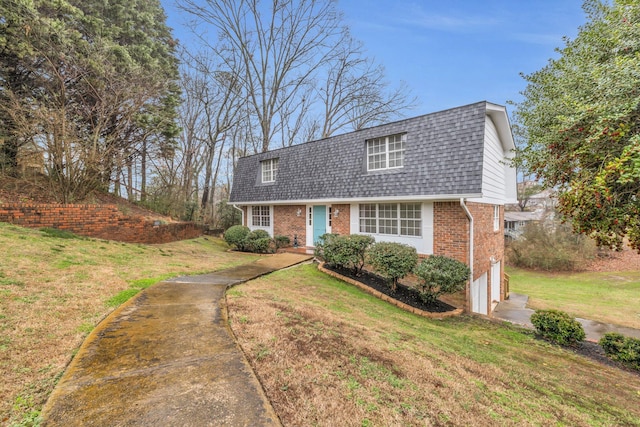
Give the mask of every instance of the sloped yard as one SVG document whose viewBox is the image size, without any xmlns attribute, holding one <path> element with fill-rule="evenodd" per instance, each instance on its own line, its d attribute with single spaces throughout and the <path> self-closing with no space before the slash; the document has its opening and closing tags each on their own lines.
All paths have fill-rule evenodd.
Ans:
<svg viewBox="0 0 640 427">
<path fill-rule="evenodd" d="M 506 270 L 511 277 L 510 284 L 510 291 L 529 295 L 529 309 L 559 309 L 567 312 L 573 316 L 640 329 L 640 255 L 629 249 L 619 253 L 611 253 L 610 257 L 595 260 L 589 265 L 585 266 L 586 270 L 581 272 L 553 273 L 512 268 Z"/>
<path fill-rule="evenodd" d="M 0 223 L 0 333 L 0 425 L 31 425 L 77 347 L 98 322 L 118 304 L 139 290 L 168 277 L 202 273 L 250 262 L 258 257 L 254 255 L 227 252 L 227 245 L 219 239 L 202 238 L 160 245 L 127 244 L 101 240 L 80 238 L 64 233 L 27 229 Z"/>
<path fill-rule="evenodd" d="M 640 376 L 601 364 L 548 344 L 517 328 L 466 316 L 444 320 L 428 320 L 402 311 L 317 271 L 312 264 L 276 273 L 234 288 L 228 292 L 231 325 L 262 382 L 277 412 L 285 425 L 332 425 L 355 426 L 400 425 L 567 425 L 578 426 L 601 425 L 640 425 Z"/>
</svg>

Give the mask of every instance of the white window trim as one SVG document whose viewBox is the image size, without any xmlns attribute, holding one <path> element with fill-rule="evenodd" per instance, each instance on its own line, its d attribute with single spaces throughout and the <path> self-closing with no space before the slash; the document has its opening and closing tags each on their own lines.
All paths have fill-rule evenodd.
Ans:
<svg viewBox="0 0 640 427">
<path fill-rule="evenodd" d="M 350 204 L 350 234 L 363 234 L 373 236 L 376 242 L 393 242 L 406 244 L 415 247 L 420 255 L 429 255 L 433 254 L 434 232 L 433 201 L 405 200 L 399 202 L 414 203 L 421 203 L 421 214 L 422 224 L 421 231 L 422 237 L 413 236 L 409 237 L 393 236 L 359 232 L 359 203 L 368 203 L 368 201 L 361 200 Z M 371 203 L 384 203 L 393 200 L 389 199 L 380 200 Z"/>
<path fill-rule="evenodd" d="M 500 230 L 500 206 L 498 205 L 494 205 L 493 222 L 493 231 L 496 232 Z"/>
<path fill-rule="evenodd" d="M 404 167 L 404 154 L 406 151 L 406 133 L 401 134 L 397 134 L 389 135 L 384 137 L 372 138 L 366 141 L 366 158 L 367 170 L 368 172 L 379 171 L 394 169 L 399 169 Z M 385 157 L 385 162 L 384 167 L 376 168 L 370 168 L 370 163 L 369 158 L 374 155 L 369 153 L 369 144 L 376 140 L 381 140 L 379 139 L 384 139 L 385 143 L 385 149 L 384 153 Z M 402 152 L 402 166 L 397 166 L 389 167 L 389 156 L 390 152 L 389 148 L 390 142 L 390 138 L 400 135 L 403 146 L 402 150 L 394 150 L 393 153 Z M 382 154 L 381 152 L 376 154 Z"/>
<path fill-rule="evenodd" d="M 382 202 L 380 203 L 362 203 L 357 205 L 358 211 L 357 220 L 358 218 L 358 233 L 366 234 L 407 238 L 412 238 L 421 239 L 423 232 L 423 220 L 424 222 L 422 208 L 419 209 L 420 215 L 420 225 L 418 228 L 420 235 L 414 235 L 402 234 L 402 219 L 407 220 L 410 218 L 403 218 L 401 214 L 401 205 L 417 204 L 421 207 L 421 203 L 409 202 L 388 202 L 386 203 Z M 397 232 L 392 234 L 379 232 L 380 228 L 380 204 L 385 205 L 395 205 L 396 211 L 395 222 L 396 220 L 396 227 Z M 360 227 L 360 220 L 362 219 L 360 215 L 360 205 L 375 205 L 376 232 L 370 232 L 362 231 Z M 419 221 L 415 217 L 410 219 L 412 220 Z M 382 218 L 384 221 L 390 218 Z"/>
<path fill-rule="evenodd" d="M 260 162 L 261 166 L 261 183 L 272 183 L 276 181 L 278 168 L 278 158 L 270 158 L 272 159 L 267 159 Z M 264 179 L 267 174 L 269 179 Z"/>
<path fill-rule="evenodd" d="M 274 210 L 272 205 L 268 205 L 269 211 L 269 226 L 255 225 L 253 223 L 253 210 L 254 206 L 268 206 L 266 205 L 250 205 L 247 212 L 248 216 L 247 220 L 248 226 L 252 231 L 259 229 L 264 230 L 268 232 L 270 236 L 274 236 Z"/>
</svg>

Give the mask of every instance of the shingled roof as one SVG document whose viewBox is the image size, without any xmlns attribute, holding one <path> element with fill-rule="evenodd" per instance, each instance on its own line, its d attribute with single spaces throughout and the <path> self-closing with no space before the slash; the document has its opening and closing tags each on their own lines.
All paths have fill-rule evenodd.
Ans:
<svg viewBox="0 0 640 427">
<path fill-rule="evenodd" d="M 319 200 L 344 201 L 381 198 L 444 198 L 481 196 L 482 190 L 484 135 L 488 102 L 478 103 L 425 115 L 289 147 L 240 158 L 236 167 L 230 202 L 236 204 L 269 202 L 273 203 L 300 202 Z M 404 167 L 385 171 L 367 172 L 365 140 L 406 132 Z M 261 184 L 260 161 L 278 158 L 277 180 L 273 183 Z"/>
</svg>

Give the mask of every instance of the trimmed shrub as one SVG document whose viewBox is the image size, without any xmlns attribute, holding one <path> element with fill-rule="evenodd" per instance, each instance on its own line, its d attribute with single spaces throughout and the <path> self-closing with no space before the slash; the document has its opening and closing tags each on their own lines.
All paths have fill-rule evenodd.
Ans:
<svg viewBox="0 0 640 427">
<path fill-rule="evenodd" d="M 537 332 L 544 338 L 561 345 L 575 345 L 583 340 L 586 336 L 582 325 L 576 320 L 564 312 L 556 310 L 536 310 L 531 317 L 531 321 Z"/>
<path fill-rule="evenodd" d="M 433 255 L 424 260 L 414 269 L 414 274 L 421 280 L 417 287 L 420 297 L 425 303 L 434 303 L 440 295 L 452 293 L 460 291 L 464 289 L 470 275 L 470 270 L 467 265 L 454 259 L 443 256 Z"/>
<path fill-rule="evenodd" d="M 314 255 L 319 258 L 326 262 L 330 266 L 334 266 L 327 258 L 325 254 L 325 247 L 330 244 L 331 240 L 338 236 L 338 234 L 328 233 L 324 233 L 326 234 L 321 235 L 315 243 Z"/>
<path fill-rule="evenodd" d="M 417 264 L 418 258 L 417 252 L 415 248 L 411 246 L 403 244 L 390 242 L 380 242 L 373 245 L 367 253 L 367 260 L 380 275 L 390 280 L 392 293 L 396 291 L 399 279 L 403 278 L 413 270 Z"/>
<path fill-rule="evenodd" d="M 224 234 L 224 239 L 226 243 L 240 251 L 245 251 L 246 239 L 250 232 L 250 230 L 248 227 L 240 225 L 236 225 L 227 229 Z"/>
<path fill-rule="evenodd" d="M 244 244 L 245 250 L 250 252 L 257 253 L 271 253 L 275 252 L 275 242 L 269 235 L 266 231 L 258 229 L 250 232 L 246 237 Z"/>
<path fill-rule="evenodd" d="M 289 237 L 288 236 L 280 235 L 276 235 L 274 238 L 277 250 L 278 249 L 286 247 L 289 247 L 291 242 Z"/>
<path fill-rule="evenodd" d="M 316 255 L 321 257 L 328 264 L 333 267 L 338 267 L 352 270 L 357 276 L 365 265 L 366 251 L 375 241 L 372 236 L 354 234 L 341 236 L 333 234 L 324 234 L 316 245 Z"/>
<path fill-rule="evenodd" d="M 618 333 L 611 332 L 603 335 L 599 342 L 604 350 L 606 355 L 612 359 L 618 361 L 631 368 L 636 370 L 640 370 L 640 339 L 630 337 L 626 337 Z"/>
</svg>

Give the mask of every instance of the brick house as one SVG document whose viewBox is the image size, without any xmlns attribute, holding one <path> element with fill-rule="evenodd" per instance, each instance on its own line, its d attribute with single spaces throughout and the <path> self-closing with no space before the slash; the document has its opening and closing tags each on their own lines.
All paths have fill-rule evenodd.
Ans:
<svg viewBox="0 0 640 427">
<path fill-rule="evenodd" d="M 378 241 L 391 241 L 413 245 L 422 256 L 437 254 L 452 257 L 468 264 L 473 272 L 466 291 L 466 310 L 489 315 L 495 302 L 503 299 L 504 251 L 504 204 L 516 201 L 516 172 L 504 161 L 512 156 L 514 141 L 505 107 L 485 102 L 477 103 L 241 158 L 235 170 L 230 202 L 243 211 L 243 223 L 252 229 L 264 229 L 271 235 L 295 236 L 301 246 L 313 247 L 319 236 L 328 232 L 343 234 L 370 234 Z"/>
</svg>

